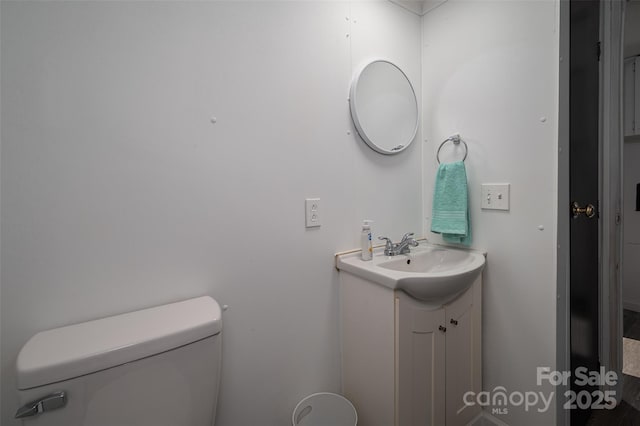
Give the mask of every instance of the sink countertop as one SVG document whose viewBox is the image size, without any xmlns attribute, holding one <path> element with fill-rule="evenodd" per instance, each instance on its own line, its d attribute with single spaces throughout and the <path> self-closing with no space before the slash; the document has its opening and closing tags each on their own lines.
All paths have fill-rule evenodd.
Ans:
<svg viewBox="0 0 640 426">
<path fill-rule="evenodd" d="M 485 264 L 486 253 L 479 251 L 432 244 L 424 240 L 419 240 L 419 247 L 411 247 L 411 253 L 393 256 L 384 256 L 384 246 L 374 248 L 373 257 L 371 261 L 362 261 L 360 250 L 335 255 L 336 268 L 391 289 L 401 289 L 415 298 L 425 301 L 446 303 L 470 286 L 475 279 L 481 272 Z"/>
</svg>

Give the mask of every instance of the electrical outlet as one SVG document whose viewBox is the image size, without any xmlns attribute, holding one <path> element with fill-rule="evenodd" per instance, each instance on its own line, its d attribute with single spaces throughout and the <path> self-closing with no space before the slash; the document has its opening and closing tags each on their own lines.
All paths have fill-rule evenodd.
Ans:
<svg viewBox="0 0 640 426">
<path fill-rule="evenodd" d="M 482 184 L 481 205 L 481 209 L 494 210 L 510 210 L 510 205 L 509 200 L 510 184 Z"/>
<path fill-rule="evenodd" d="M 320 198 L 310 198 L 305 200 L 305 219 L 307 228 L 317 227 L 321 227 L 320 214 Z"/>
</svg>

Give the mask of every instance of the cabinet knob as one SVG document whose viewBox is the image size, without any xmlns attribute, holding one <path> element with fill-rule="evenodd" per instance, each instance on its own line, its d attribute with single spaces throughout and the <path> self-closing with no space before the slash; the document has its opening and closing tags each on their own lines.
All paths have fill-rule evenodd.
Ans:
<svg viewBox="0 0 640 426">
<path fill-rule="evenodd" d="M 439 329 L 440 331 L 445 332 L 446 332 L 446 327 L 445 327 L 441 325 L 440 324 Z"/>
<path fill-rule="evenodd" d="M 458 325 L 458 321 L 452 318 L 450 321 L 450 323 L 454 325 Z"/>
</svg>

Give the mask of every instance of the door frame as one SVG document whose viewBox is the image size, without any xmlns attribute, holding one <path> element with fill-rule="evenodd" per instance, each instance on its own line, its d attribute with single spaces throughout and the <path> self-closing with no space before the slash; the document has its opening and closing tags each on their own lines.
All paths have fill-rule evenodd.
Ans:
<svg viewBox="0 0 640 426">
<path fill-rule="evenodd" d="M 557 170 L 558 174 L 557 231 L 557 294 L 556 317 L 556 371 L 569 371 L 570 367 L 570 279 L 570 226 L 568 208 L 570 201 L 570 177 L 569 150 L 570 134 L 569 130 L 570 120 L 570 66 L 569 62 L 570 40 L 570 0 L 560 0 L 559 5 L 559 73 L 558 102 L 558 151 Z M 570 422 L 569 413 L 563 409 L 564 402 L 559 396 L 564 394 L 569 388 L 568 383 L 560 384 L 556 388 L 556 417 L 558 426 L 568 426 Z"/>
<path fill-rule="evenodd" d="M 622 266 L 623 232 L 622 217 L 623 195 L 622 187 L 623 179 L 623 168 L 622 157 L 624 145 L 623 130 L 623 61 L 624 21 L 626 1 L 609 0 L 602 3 L 602 31 L 601 36 L 602 44 L 600 97 L 601 109 L 601 163 L 600 167 L 601 205 L 601 233 L 600 244 L 602 255 L 601 261 L 600 310 L 601 314 L 600 323 L 600 351 L 601 365 L 609 371 L 616 371 L 620 380 L 609 390 L 615 390 L 618 397 L 622 398 L 622 336 L 623 332 L 622 315 Z"/>
<path fill-rule="evenodd" d="M 621 282 L 622 224 L 621 217 L 622 195 L 622 89 L 624 16 L 626 1 L 616 0 L 602 0 L 600 18 L 600 38 L 602 45 L 602 54 L 600 62 L 600 124 L 599 129 L 600 160 L 599 179 L 600 275 L 599 279 L 600 331 L 599 352 L 600 364 L 608 371 L 615 371 L 621 379 L 622 361 L 622 311 Z M 559 61 L 558 148 L 557 277 L 557 290 L 556 371 L 570 371 L 570 308 L 569 304 L 570 288 L 570 227 L 569 206 L 570 200 L 569 177 L 569 84 L 570 4 L 568 0 L 561 0 L 559 6 Z M 556 413 L 557 425 L 570 425 L 570 413 L 563 408 L 565 391 L 569 389 L 568 385 L 559 385 L 556 389 Z M 613 389 L 620 398 L 622 394 L 622 379 Z"/>
</svg>

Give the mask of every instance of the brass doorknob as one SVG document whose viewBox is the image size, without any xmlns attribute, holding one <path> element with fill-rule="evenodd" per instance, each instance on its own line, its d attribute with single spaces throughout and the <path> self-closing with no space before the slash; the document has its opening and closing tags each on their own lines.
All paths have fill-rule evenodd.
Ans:
<svg viewBox="0 0 640 426">
<path fill-rule="evenodd" d="M 573 217 L 573 218 L 577 218 L 580 214 L 584 214 L 587 218 L 592 218 L 596 215 L 596 211 L 594 206 L 591 204 L 587 204 L 586 207 L 580 207 L 580 206 L 577 202 L 573 202 L 571 206 L 571 210 Z"/>
</svg>

